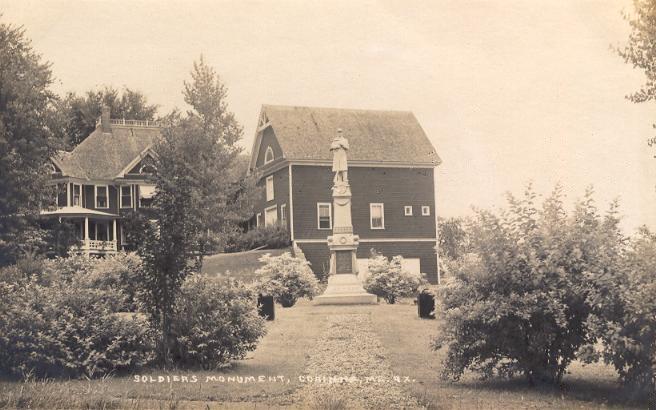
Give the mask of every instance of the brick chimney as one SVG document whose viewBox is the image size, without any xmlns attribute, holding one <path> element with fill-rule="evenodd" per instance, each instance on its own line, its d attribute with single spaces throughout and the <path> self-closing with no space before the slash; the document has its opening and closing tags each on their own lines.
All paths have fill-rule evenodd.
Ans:
<svg viewBox="0 0 656 410">
<path fill-rule="evenodd" d="M 110 117 L 111 113 L 109 106 L 108 106 L 104 104 L 103 105 L 101 109 L 101 126 L 102 132 L 106 133 L 110 133 L 111 131 Z"/>
</svg>

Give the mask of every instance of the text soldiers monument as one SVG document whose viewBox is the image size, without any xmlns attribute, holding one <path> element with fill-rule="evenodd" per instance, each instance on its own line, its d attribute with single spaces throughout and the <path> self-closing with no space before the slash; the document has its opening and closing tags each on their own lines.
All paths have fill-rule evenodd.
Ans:
<svg viewBox="0 0 656 410">
<path fill-rule="evenodd" d="M 365 291 L 356 275 L 358 274 L 356 253 L 359 242 L 359 237 L 353 233 L 351 213 L 351 193 L 348 176 L 347 151 L 349 147 L 347 139 L 343 137 L 341 129 L 333 140 L 330 149 L 333 154 L 333 166 L 331 171 L 335 172 L 332 190 L 334 219 L 332 235 L 327 238 L 328 246 L 330 250 L 330 275 L 328 279 L 328 285 L 324 294 L 316 298 L 315 304 L 377 304 L 377 297 Z"/>
</svg>

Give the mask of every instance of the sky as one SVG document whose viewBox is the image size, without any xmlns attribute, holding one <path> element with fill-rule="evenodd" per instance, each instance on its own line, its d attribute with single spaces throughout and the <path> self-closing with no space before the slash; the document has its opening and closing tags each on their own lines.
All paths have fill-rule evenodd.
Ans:
<svg viewBox="0 0 656 410">
<path fill-rule="evenodd" d="M 473 208 L 504 207 L 506 191 L 520 196 L 529 181 L 540 195 L 548 195 L 557 182 L 563 185 L 569 205 L 582 196 L 588 184 L 594 186 L 597 205 L 604 211 L 612 200 L 619 197 L 625 230 L 631 231 L 644 223 L 656 229 L 656 148 L 646 146 L 656 119 L 653 104 L 633 104 L 624 98 L 643 84 L 644 74 L 626 64 L 611 48 L 625 43 L 630 28 L 621 13 L 632 11 L 631 0 L 563 1 L 324 1 L 58 1 L 0 0 L 1 21 L 24 26 L 35 47 L 53 66 L 55 92 L 82 91 L 106 85 L 139 89 L 164 113 L 173 108 L 186 108 L 180 90 L 200 54 L 216 69 L 229 90 L 228 105 L 245 128 L 243 146 L 250 151 L 261 104 L 272 104 L 413 111 L 443 161 L 436 171 L 438 214 L 447 217 L 471 214 Z"/>
</svg>

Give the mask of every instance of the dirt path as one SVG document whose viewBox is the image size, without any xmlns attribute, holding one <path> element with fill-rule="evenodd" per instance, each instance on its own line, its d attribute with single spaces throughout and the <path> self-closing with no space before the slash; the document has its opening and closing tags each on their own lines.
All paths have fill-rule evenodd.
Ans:
<svg viewBox="0 0 656 410">
<path fill-rule="evenodd" d="M 415 399 L 403 392 L 401 383 L 395 379 L 384 349 L 374 330 L 370 314 L 335 314 L 327 316 L 328 326 L 311 351 L 308 365 L 305 374 L 305 384 L 295 393 L 293 402 L 301 407 L 325 409 L 410 409 L 423 408 Z"/>
</svg>

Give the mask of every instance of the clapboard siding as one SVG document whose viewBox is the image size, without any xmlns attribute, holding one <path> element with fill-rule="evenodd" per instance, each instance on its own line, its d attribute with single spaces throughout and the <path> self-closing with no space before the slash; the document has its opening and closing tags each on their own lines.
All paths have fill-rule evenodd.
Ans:
<svg viewBox="0 0 656 410">
<path fill-rule="evenodd" d="M 278 221 L 280 222 L 282 218 L 281 211 L 281 205 L 286 204 L 286 228 L 290 230 L 289 221 L 289 187 L 288 168 L 285 167 L 271 174 L 264 174 L 259 180 L 257 185 L 260 189 L 260 195 L 257 203 L 255 207 L 255 214 L 260 213 L 264 214 L 264 210 L 269 207 L 275 205 L 277 206 Z M 266 179 L 269 175 L 273 175 L 274 191 L 274 199 L 271 201 L 266 201 L 266 192 L 265 187 L 266 183 Z M 253 219 L 251 224 L 255 224 L 255 219 Z"/>
<path fill-rule="evenodd" d="M 382 238 L 435 238 L 435 210 L 433 169 L 416 168 L 350 167 L 348 173 L 352 194 L 352 220 L 355 234 L 367 239 Z M 332 202 L 331 186 L 334 175 L 329 166 L 298 166 L 293 166 L 293 183 L 294 225 L 295 239 L 325 239 L 331 232 L 317 228 L 317 202 Z M 384 203 L 385 229 L 370 229 L 370 203 Z M 404 216 L 404 206 L 413 206 L 413 216 Z M 430 206 L 430 216 L 421 216 L 421 206 Z"/>
<path fill-rule="evenodd" d="M 357 258 L 369 258 L 372 249 L 390 258 L 397 255 L 401 255 L 405 258 L 420 258 L 420 271 L 425 274 L 425 278 L 432 283 L 437 283 L 437 262 L 434 242 L 368 242 L 360 244 L 357 250 Z M 329 255 L 329 250 L 326 243 L 301 243 L 297 245 L 302 249 L 305 256 L 310 263 L 314 273 L 320 275 L 328 271 Z"/>
<path fill-rule="evenodd" d="M 268 165 L 281 161 L 283 154 L 280 146 L 271 127 L 269 127 L 263 131 L 262 140 L 260 145 L 256 162 L 256 167 L 261 168 L 264 164 L 265 154 L 268 147 L 272 148 L 274 155 L 274 162 L 267 164 Z"/>
</svg>

